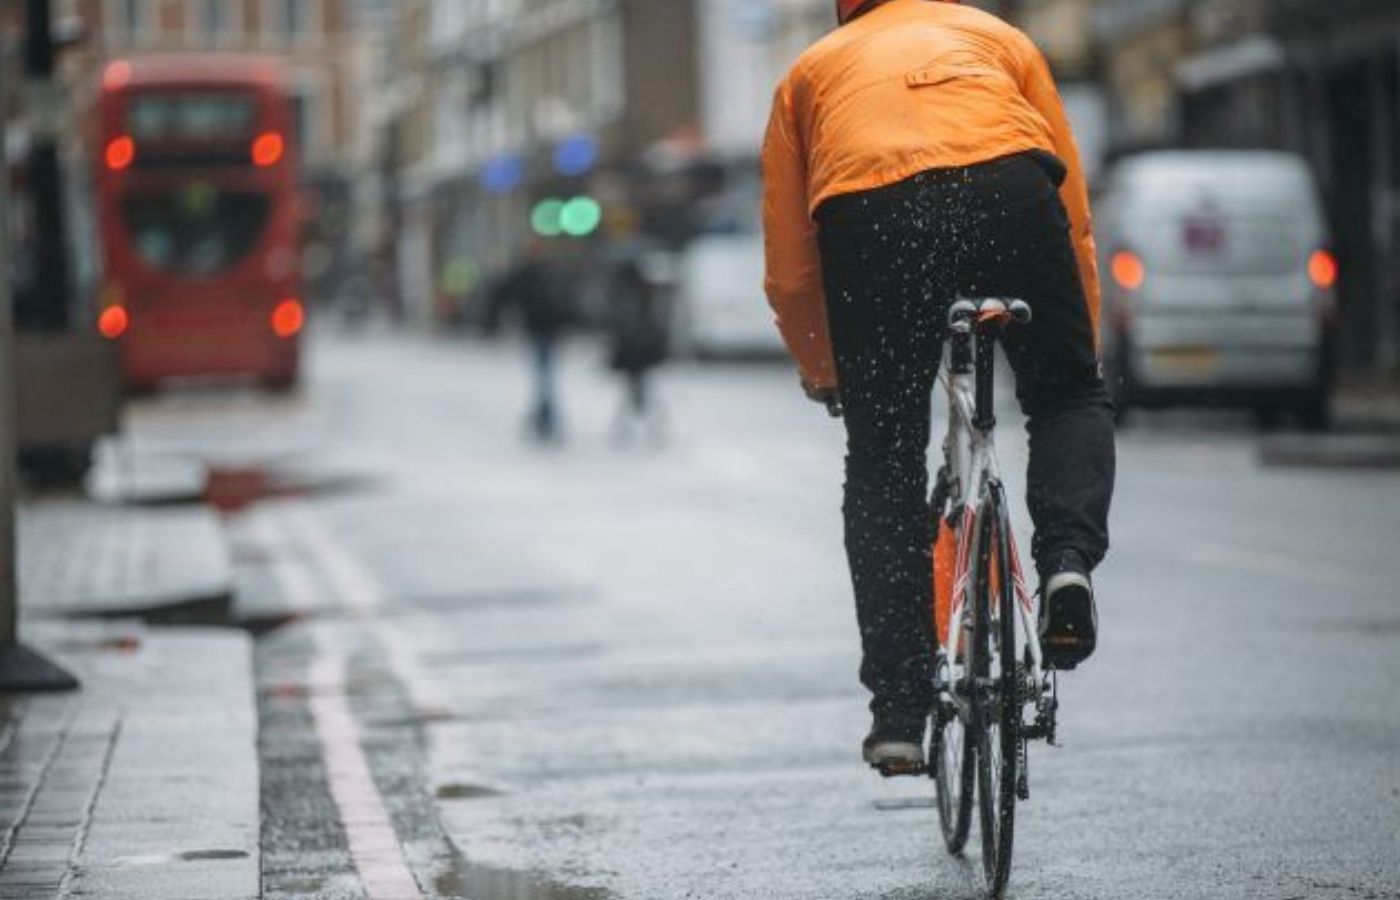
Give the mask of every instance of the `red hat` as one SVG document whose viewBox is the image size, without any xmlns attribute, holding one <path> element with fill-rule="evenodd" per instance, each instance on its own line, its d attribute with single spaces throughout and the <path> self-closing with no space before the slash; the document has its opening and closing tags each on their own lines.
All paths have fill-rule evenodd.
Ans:
<svg viewBox="0 0 1400 900">
<path fill-rule="evenodd" d="M 837 0 L 836 5 L 836 11 L 838 22 L 844 24 L 849 21 L 860 8 L 866 4 L 867 0 Z"/>
<path fill-rule="evenodd" d="M 838 22 L 844 25 L 853 18 L 866 7 L 876 5 L 870 0 L 836 0 L 836 11 Z M 942 0 L 942 2 L 958 3 L 962 0 Z"/>
</svg>

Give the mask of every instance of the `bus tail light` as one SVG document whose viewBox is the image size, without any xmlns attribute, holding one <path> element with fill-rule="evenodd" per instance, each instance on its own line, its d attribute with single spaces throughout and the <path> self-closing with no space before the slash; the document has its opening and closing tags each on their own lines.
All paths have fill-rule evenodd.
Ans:
<svg viewBox="0 0 1400 900">
<path fill-rule="evenodd" d="M 271 167 L 281 160 L 285 152 L 285 140 L 278 132 L 264 132 L 256 137 L 252 144 L 251 151 L 252 160 L 256 166 L 264 168 Z"/>
<path fill-rule="evenodd" d="M 105 151 L 105 161 L 109 169 L 113 171 L 121 171 L 127 169 L 134 161 L 136 154 L 136 147 L 134 139 L 129 135 L 121 135 L 108 142 Z"/>
<path fill-rule="evenodd" d="M 108 64 L 104 71 L 102 81 L 104 89 L 111 91 L 118 90 L 127 86 L 131 80 L 132 74 L 132 67 L 130 62 L 124 59 L 117 59 Z"/>
<path fill-rule="evenodd" d="M 286 339 L 293 337 L 301 331 L 305 323 L 305 311 L 302 303 L 298 299 L 290 298 L 282 301 L 274 308 L 270 321 L 272 330 L 278 337 Z"/>
<path fill-rule="evenodd" d="M 1116 284 L 1125 291 L 1138 291 L 1145 282 L 1145 266 L 1140 256 L 1130 251 L 1124 250 L 1114 253 L 1110 262 L 1110 272 Z"/>
<path fill-rule="evenodd" d="M 1316 288 L 1323 291 L 1330 290 L 1336 285 L 1339 273 L 1339 267 L 1335 256 L 1327 250 L 1319 249 L 1312 253 L 1308 261 L 1307 270 L 1310 279 Z"/>
<path fill-rule="evenodd" d="M 97 325 L 99 333 L 105 338 L 112 340 L 118 339 L 126 333 L 130 325 L 130 316 L 125 307 L 120 305 L 112 305 L 104 309 L 98 317 Z"/>
</svg>

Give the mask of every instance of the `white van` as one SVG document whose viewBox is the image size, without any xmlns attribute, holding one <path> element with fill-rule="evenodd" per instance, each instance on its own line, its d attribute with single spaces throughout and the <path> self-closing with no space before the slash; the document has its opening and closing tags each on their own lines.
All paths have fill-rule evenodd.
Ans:
<svg viewBox="0 0 1400 900">
<path fill-rule="evenodd" d="M 1268 416 L 1286 408 L 1299 414 L 1307 424 L 1321 426 L 1327 417 L 1331 333 L 1336 313 L 1337 262 L 1331 253 L 1315 184 L 1306 163 L 1296 155 L 1264 151 L 1183 150 L 1147 153 L 1122 160 L 1110 173 L 1096 213 L 1104 292 L 1102 331 L 1107 374 L 1121 413 L 1130 407 L 1219 403 L 1251 407 Z"/>
<path fill-rule="evenodd" d="M 774 321 L 774 314 L 763 296 L 764 246 L 761 234 L 751 231 L 729 234 L 708 234 L 695 239 L 685 250 L 680 263 L 679 290 L 681 305 L 680 342 L 683 348 L 702 358 L 730 356 L 782 356 L 784 346 Z"/>
</svg>

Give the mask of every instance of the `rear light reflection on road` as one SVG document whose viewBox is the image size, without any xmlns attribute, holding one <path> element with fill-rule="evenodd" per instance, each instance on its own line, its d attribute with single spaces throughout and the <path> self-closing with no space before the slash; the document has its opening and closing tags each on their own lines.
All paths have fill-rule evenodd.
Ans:
<svg viewBox="0 0 1400 900">
<path fill-rule="evenodd" d="M 303 305 L 297 299 L 287 299 L 278 304 L 271 315 L 271 326 L 274 333 L 280 338 L 291 338 L 301 331 L 305 323 L 305 313 Z"/>
</svg>

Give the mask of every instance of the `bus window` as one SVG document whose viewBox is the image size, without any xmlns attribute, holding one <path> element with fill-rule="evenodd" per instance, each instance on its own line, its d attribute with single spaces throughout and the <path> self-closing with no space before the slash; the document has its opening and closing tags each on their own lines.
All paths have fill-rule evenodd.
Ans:
<svg viewBox="0 0 1400 900">
<path fill-rule="evenodd" d="M 254 96 L 245 92 L 170 93 L 149 91 L 133 94 L 128 102 L 126 117 L 127 130 L 139 143 L 145 140 L 177 141 L 234 140 L 245 138 L 252 133 L 257 113 L 257 102 Z"/>
<path fill-rule="evenodd" d="M 263 192 L 224 190 L 205 183 L 195 183 L 172 189 L 144 191 L 128 195 L 122 202 L 123 219 L 138 257 L 147 265 L 165 274 L 206 277 L 226 272 L 242 262 L 255 248 L 266 227 L 272 206 L 270 196 Z"/>
</svg>

